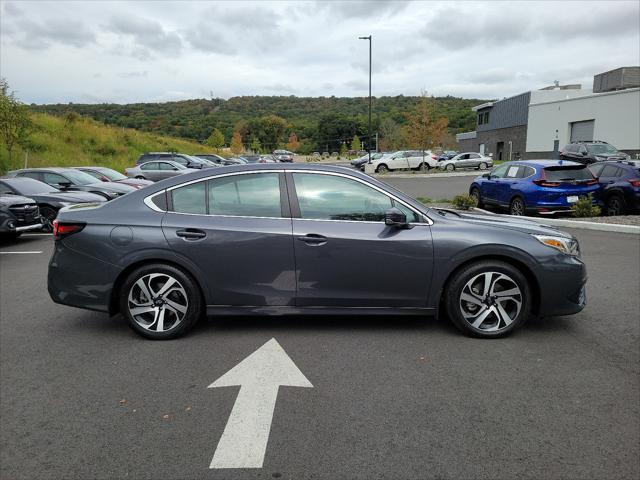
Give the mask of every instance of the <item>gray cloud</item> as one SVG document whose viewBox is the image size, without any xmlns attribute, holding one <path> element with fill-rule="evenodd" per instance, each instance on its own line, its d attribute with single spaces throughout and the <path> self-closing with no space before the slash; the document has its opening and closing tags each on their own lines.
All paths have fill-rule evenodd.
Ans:
<svg viewBox="0 0 640 480">
<path fill-rule="evenodd" d="M 171 55 L 178 55 L 182 49 L 182 38 L 174 31 L 165 30 L 161 24 L 153 20 L 132 16 L 118 15 L 120 16 L 113 16 L 105 27 L 110 32 L 122 37 L 122 36 L 129 37 L 132 41 L 133 45 L 130 54 L 142 60 L 153 58 L 153 52 Z"/>
<path fill-rule="evenodd" d="M 54 44 L 68 45 L 80 48 L 87 46 L 95 42 L 95 37 L 94 33 L 86 29 L 83 23 L 72 19 L 65 20 L 59 19 L 52 19 L 45 22 L 39 23 L 21 16 L 17 21 L 13 27 L 5 31 L 6 35 L 11 38 L 16 45 L 22 48 L 31 50 L 40 49 L 45 49 Z"/>
<path fill-rule="evenodd" d="M 15 17 L 21 16 L 23 15 L 23 11 L 18 7 L 17 3 L 13 2 L 3 2 L 5 15 L 9 15 Z"/>
<path fill-rule="evenodd" d="M 132 78 L 147 77 L 148 75 L 148 71 L 144 70 L 146 71 L 139 71 L 121 72 L 116 74 L 118 77 L 128 79 Z"/>
<path fill-rule="evenodd" d="M 406 8 L 409 2 L 402 0 L 359 0 L 337 1 L 329 1 L 324 0 L 316 2 L 315 7 L 319 10 L 326 10 L 331 15 L 335 15 L 337 19 L 364 18 L 369 18 L 379 16 L 391 16 L 396 14 Z"/>
</svg>

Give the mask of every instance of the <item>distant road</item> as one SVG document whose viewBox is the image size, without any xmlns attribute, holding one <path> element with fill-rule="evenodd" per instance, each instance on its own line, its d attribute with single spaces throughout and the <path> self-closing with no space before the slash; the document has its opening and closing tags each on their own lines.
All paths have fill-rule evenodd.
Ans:
<svg viewBox="0 0 640 480">
<path fill-rule="evenodd" d="M 474 176 L 437 177 L 429 178 L 422 177 L 414 178 L 394 178 L 391 175 L 387 176 L 378 176 L 377 179 L 390 185 L 400 190 L 413 197 L 428 197 L 434 200 L 443 199 L 451 199 L 456 195 L 468 193 L 469 187 L 473 180 Z"/>
</svg>

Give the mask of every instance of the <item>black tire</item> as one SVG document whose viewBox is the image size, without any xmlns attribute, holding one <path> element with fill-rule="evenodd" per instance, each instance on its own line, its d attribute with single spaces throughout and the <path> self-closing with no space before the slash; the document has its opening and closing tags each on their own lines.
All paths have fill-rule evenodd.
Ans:
<svg viewBox="0 0 640 480">
<path fill-rule="evenodd" d="M 529 318 L 531 302 L 531 290 L 527 280 L 520 270 L 509 264 L 498 260 L 486 260 L 470 264 L 455 273 L 448 284 L 445 293 L 445 305 L 447 313 L 452 323 L 466 335 L 479 338 L 499 338 L 509 334 L 524 323 Z M 467 292 L 467 285 L 477 279 L 481 287 L 484 280 L 484 274 L 498 280 L 492 287 L 515 284 L 521 293 L 513 297 L 521 299 L 519 307 L 514 299 L 500 300 L 490 299 L 488 304 L 475 305 L 462 299 L 463 290 Z M 469 307 L 476 307 L 478 313 L 475 317 L 465 318 L 465 314 L 474 313 Z M 504 316 L 498 312 L 498 303 L 511 321 L 507 324 Z M 490 311 L 484 320 L 479 319 L 488 310 Z M 475 328 L 472 323 L 481 320 L 480 324 Z M 496 293 L 501 293 L 497 288 Z"/>
<path fill-rule="evenodd" d="M 607 199 L 605 206 L 605 212 L 607 216 L 614 216 L 623 215 L 626 210 L 624 200 L 622 196 L 618 194 L 611 194 Z"/>
<path fill-rule="evenodd" d="M 509 214 L 516 216 L 521 216 L 525 215 L 526 211 L 526 206 L 523 199 L 520 197 L 514 197 L 511 202 L 509 208 Z"/>
<path fill-rule="evenodd" d="M 448 171 L 454 171 L 456 168 L 454 164 L 450 163 L 451 164 L 447 164 L 445 168 Z"/>
<path fill-rule="evenodd" d="M 165 340 L 177 338 L 187 333 L 197 322 L 203 314 L 204 308 L 202 295 L 197 283 L 191 276 L 180 269 L 170 265 L 156 263 L 142 266 L 131 272 L 121 287 L 119 294 L 119 302 L 120 312 L 134 331 L 144 337 L 155 340 Z M 168 329 L 161 331 L 154 331 L 152 323 L 148 328 L 144 328 L 132 314 L 129 305 L 129 295 L 136 291 L 138 280 L 143 280 L 154 274 L 158 274 L 160 278 L 172 277 L 184 291 L 184 295 L 179 291 L 180 297 L 187 300 L 186 310 L 180 320 L 169 323 L 173 317 L 177 320 L 178 316 L 166 310 Z M 168 295 L 176 295 L 169 289 Z M 151 311 L 150 316 L 155 315 Z"/>
<path fill-rule="evenodd" d="M 57 211 L 49 206 L 44 206 L 40 208 L 40 213 L 44 220 L 44 222 L 42 230 L 46 232 L 53 232 L 53 222 L 57 216 Z"/>
<path fill-rule="evenodd" d="M 487 164 L 485 162 L 481 162 L 478 167 L 478 170 L 486 170 L 487 168 Z"/>
<path fill-rule="evenodd" d="M 147 178 L 143 177 L 145 176 L 139 175 L 134 178 L 138 179 L 142 179 L 144 180 Z"/>
<path fill-rule="evenodd" d="M 416 171 L 429 171 L 431 167 L 428 163 L 424 162 L 420 162 L 422 163 L 416 168 Z"/>
<path fill-rule="evenodd" d="M 385 164 L 381 164 L 376 167 L 376 173 L 385 173 L 389 172 L 389 169 L 387 165 Z"/>
<path fill-rule="evenodd" d="M 484 208 L 484 204 L 482 200 L 481 194 L 479 188 L 475 187 L 473 187 L 470 192 L 470 196 L 474 197 L 476 200 L 476 204 L 478 208 Z"/>
</svg>

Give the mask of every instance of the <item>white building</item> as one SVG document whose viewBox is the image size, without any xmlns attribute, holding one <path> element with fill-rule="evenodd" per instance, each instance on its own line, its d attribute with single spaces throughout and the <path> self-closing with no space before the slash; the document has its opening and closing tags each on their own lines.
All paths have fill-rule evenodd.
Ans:
<svg viewBox="0 0 640 480">
<path fill-rule="evenodd" d="M 587 140 L 600 140 L 608 142 L 620 150 L 633 154 L 640 153 L 640 88 L 627 88 L 627 89 L 597 93 L 590 93 L 572 98 L 562 98 L 550 100 L 543 95 L 539 96 L 533 91 L 529 106 L 526 145 L 526 158 L 549 158 L 553 153 L 572 141 Z"/>
</svg>

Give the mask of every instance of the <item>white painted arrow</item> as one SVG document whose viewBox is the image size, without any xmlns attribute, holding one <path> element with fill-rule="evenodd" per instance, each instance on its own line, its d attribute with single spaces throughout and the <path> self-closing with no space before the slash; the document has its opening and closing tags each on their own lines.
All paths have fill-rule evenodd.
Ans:
<svg viewBox="0 0 640 480">
<path fill-rule="evenodd" d="M 241 386 L 240 390 L 229 418 L 210 465 L 210 469 L 229 468 L 262 468 L 279 387 L 288 386 L 313 388 L 313 386 L 297 367 L 276 340 L 273 338 L 210 385 L 208 388 L 235 386 Z"/>
</svg>

